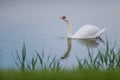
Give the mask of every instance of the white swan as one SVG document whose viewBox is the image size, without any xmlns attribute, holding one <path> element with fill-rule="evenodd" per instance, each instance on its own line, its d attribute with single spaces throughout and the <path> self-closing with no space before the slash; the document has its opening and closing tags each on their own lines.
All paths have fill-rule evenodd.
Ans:
<svg viewBox="0 0 120 80">
<path fill-rule="evenodd" d="M 66 22 L 68 27 L 67 28 L 68 32 L 67 33 L 68 38 L 74 38 L 83 39 L 96 38 L 101 36 L 101 35 L 105 30 L 105 28 L 104 28 L 100 30 L 99 27 L 97 27 L 93 25 L 85 25 L 80 28 L 73 36 L 72 33 L 72 27 L 70 23 L 68 18 L 64 16 L 63 16 L 60 18 Z"/>
</svg>

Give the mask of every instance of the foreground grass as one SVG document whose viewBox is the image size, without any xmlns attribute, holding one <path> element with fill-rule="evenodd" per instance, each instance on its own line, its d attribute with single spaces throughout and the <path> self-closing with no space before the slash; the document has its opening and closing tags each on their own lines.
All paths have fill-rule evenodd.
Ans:
<svg viewBox="0 0 120 80">
<path fill-rule="evenodd" d="M 89 50 L 88 48 L 88 57 L 81 60 L 78 56 L 76 57 L 78 64 L 79 65 L 75 68 L 73 69 L 88 69 L 103 70 L 116 69 L 114 70 L 119 69 L 120 69 L 120 48 L 116 49 L 115 43 L 113 46 L 110 46 L 110 44 L 106 38 L 106 40 L 105 47 L 101 49 L 98 49 L 96 53 L 98 54 L 95 56 L 94 57 L 94 52 Z M 58 71 L 62 69 L 61 60 L 62 59 L 57 59 L 56 56 L 52 57 L 50 55 L 46 56 L 44 54 L 44 49 L 41 54 L 37 51 L 35 52 L 36 56 L 34 56 L 31 58 L 27 59 L 27 53 L 25 44 L 24 42 L 21 53 L 15 52 L 17 53 L 15 59 L 16 57 L 15 61 L 16 67 L 17 65 L 18 70 L 25 71 L 39 70 L 48 71 Z"/>
<path fill-rule="evenodd" d="M 38 71 L 30 71 L 26 72 L 14 71 L 0 71 L 0 80 L 81 80 L 79 79 L 84 80 L 120 80 L 120 75 L 119 77 L 120 71 L 116 70 L 99 71 L 89 70 L 78 70 L 76 71 L 64 71 L 54 72 L 50 71 L 46 72 Z"/>
<path fill-rule="evenodd" d="M 31 58 L 32 59 L 27 59 L 26 56 L 26 49 L 25 44 L 23 44 L 21 56 L 20 53 L 16 52 L 17 53 L 15 61 L 16 67 L 17 65 L 18 70 L 0 70 L 0 80 L 81 80 L 79 79 L 84 80 L 120 80 L 120 75 L 119 77 L 120 71 L 120 48 L 118 49 L 115 48 L 115 45 L 111 47 L 108 42 L 109 41 L 106 41 L 105 48 L 100 50 L 98 49 L 97 55 L 94 58 L 93 56 L 93 52 L 91 52 L 88 48 L 88 57 L 83 60 L 82 60 L 78 57 L 76 57 L 78 64 L 79 65 L 71 70 L 65 70 L 60 63 L 60 61 L 55 57 L 51 57 L 49 54 L 48 57 L 45 57 L 44 52 L 43 50 L 42 53 L 38 53 L 40 52 L 36 51 L 36 56 Z"/>
</svg>

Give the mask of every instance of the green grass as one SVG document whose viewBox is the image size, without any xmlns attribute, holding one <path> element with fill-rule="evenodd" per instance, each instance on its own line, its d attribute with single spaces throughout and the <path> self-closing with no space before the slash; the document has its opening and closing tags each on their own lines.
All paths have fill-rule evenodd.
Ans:
<svg viewBox="0 0 120 80">
<path fill-rule="evenodd" d="M 120 75 L 119 77 L 120 71 L 113 70 L 103 71 L 86 70 L 79 70 L 77 71 L 63 71 L 57 72 L 47 71 L 49 72 L 34 71 L 23 72 L 15 71 L 0 71 L 0 80 L 81 80 L 79 79 L 84 80 L 120 80 Z"/>
<path fill-rule="evenodd" d="M 120 67 L 120 48 L 116 49 L 116 45 L 115 42 L 113 46 L 109 46 L 111 45 L 109 43 L 107 39 L 106 41 L 105 48 L 99 49 L 97 50 L 97 54 L 94 58 L 93 56 L 94 52 L 89 50 L 88 48 L 88 57 L 83 60 L 80 60 L 77 56 L 78 68 L 80 69 L 84 68 L 88 69 L 103 70 L 115 69 L 119 69 Z"/>
<path fill-rule="evenodd" d="M 36 56 L 34 56 L 30 59 L 27 59 L 26 55 L 27 55 L 25 44 L 24 42 L 22 49 L 22 53 L 18 53 L 16 50 L 16 54 L 17 52 L 15 59 L 15 63 L 18 69 L 19 70 L 23 72 L 24 71 L 31 71 L 35 70 L 48 71 L 59 71 L 60 70 L 62 66 L 60 64 L 60 60 L 57 60 L 56 56 L 52 57 L 49 55 L 47 57 L 44 55 L 44 51 L 43 49 L 42 53 L 38 53 L 40 52 L 36 51 Z"/>
<path fill-rule="evenodd" d="M 76 57 L 78 64 L 78 66 L 72 69 L 64 69 L 60 63 L 60 62 L 56 57 L 52 57 L 49 55 L 46 57 L 44 54 L 44 49 L 40 54 L 37 50 L 36 52 L 36 56 L 32 57 L 31 59 L 27 59 L 26 56 L 27 54 L 25 44 L 24 42 L 21 53 L 19 53 L 16 51 L 17 54 L 15 58 L 15 62 L 18 69 L 19 70 L 0 70 L 0 80 L 81 80 L 79 79 L 84 80 L 120 80 L 120 75 L 119 77 L 120 71 L 120 48 L 116 49 L 116 45 L 110 46 L 108 40 L 106 40 L 105 48 L 99 49 L 98 48 L 97 54 L 94 58 L 93 56 L 94 52 L 88 49 L 88 57 L 83 60 L 82 60 L 77 57 Z"/>
</svg>

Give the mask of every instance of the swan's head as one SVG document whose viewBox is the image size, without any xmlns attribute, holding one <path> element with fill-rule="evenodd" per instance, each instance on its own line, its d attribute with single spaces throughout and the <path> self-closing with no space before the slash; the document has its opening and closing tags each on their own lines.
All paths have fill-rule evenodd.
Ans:
<svg viewBox="0 0 120 80">
<path fill-rule="evenodd" d="M 60 18 L 66 22 L 68 22 L 69 21 L 67 17 L 65 16 L 61 16 Z"/>
</svg>

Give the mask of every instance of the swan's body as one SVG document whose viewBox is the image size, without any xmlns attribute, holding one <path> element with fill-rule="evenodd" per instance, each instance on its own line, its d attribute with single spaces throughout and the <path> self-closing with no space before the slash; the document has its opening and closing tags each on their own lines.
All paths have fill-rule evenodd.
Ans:
<svg viewBox="0 0 120 80">
<path fill-rule="evenodd" d="M 101 36 L 101 35 L 105 30 L 105 29 L 104 27 L 101 31 L 99 28 L 99 27 L 92 25 L 85 25 L 80 28 L 73 36 L 72 33 L 72 27 L 67 17 L 63 16 L 60 18 L 62 19 L 67 23 L 68 27 L 67 31 L 68 30 L 67 34 L 69 39 L 70 38 L 77 38 L 81 39 L 92 38 L 96 38 Z"/>
<path fill-rule="evenodd" d="M 101 30 L 97 27 L 92 25 L 85 25 L 81 27 L 75 34 L 70 37 L 73 38 L 93 38 L 100 37 L 100 35 L 104 32 L 105 28 Z"/>
</svg>

